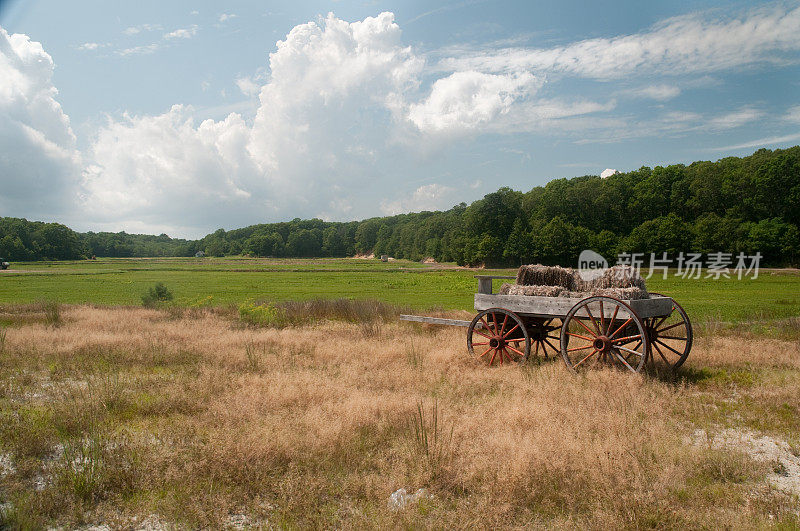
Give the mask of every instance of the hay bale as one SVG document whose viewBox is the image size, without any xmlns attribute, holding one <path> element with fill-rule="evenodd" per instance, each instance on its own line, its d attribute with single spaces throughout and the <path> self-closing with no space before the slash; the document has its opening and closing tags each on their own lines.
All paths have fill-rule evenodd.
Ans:
<svg viewBox="0 0 800 531">
<path fill-rule="evenodd" d="M 613 288 L 638 288 L 646 293 L 646 287 L 644 279 L 640 276 L 637 270 L 627 265 L 615 265 L 599 274 L 590 280 L 583 280 L 576 271 L 574 275 L 575 285 L 577 291 L 592 292 L 593 290 Z"/>
<path fill-rule="evenodd" d="M 509 292 L 512 285 L 507 283 L 503 283 L 498 292 L 499 295 L 506 295 L 510 294 Z"/>
<path fill-rule="evenodd" d="M 523 285 L 502 284 L 499 294 L 506 295 L 544 296 L 545 297 L 557 297 L 564 291 L 564 287 L 558 286 L 530 285 L 521 286 Z"/>
<path fill-rule="evenodd" d="M 561 296 L 584 299 L 593 296 L 600 296 L 611 297 L 622 300 L 633 300 L 648 299 L 649 295 L 646 291 L 636 287 L 629 287 L 627 288 L 602 288 L 592 289 L 588 291 L 566 291 L 562 292 Z"/>
<path fill-rule="evenodd" d="M 541 286 L 558 286 L 568 289 L 575 289 L 575 278 L 574 271 L 570 268 L 563 268 L 559 266 L 546 266 L 539 264 L 533 265 L 524 265 L 519 268 L 516 280 L 517 285 L 521 285 L 528 286 L 532 285 Z"/>
<path fill-rule="evenodd" d="M 635 286 L 634 287 L 618 288 L 604 288 L 596 289 L 591 292 L 591 296 L 606 296 L 624 300 L 633 300 L 648 299 L 649 295 L 647 291 Z"/>
</svg>

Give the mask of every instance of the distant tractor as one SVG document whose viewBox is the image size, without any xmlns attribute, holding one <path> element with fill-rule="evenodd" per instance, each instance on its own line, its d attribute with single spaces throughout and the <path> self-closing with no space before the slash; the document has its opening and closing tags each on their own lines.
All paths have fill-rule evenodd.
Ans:
<svg viewBox="0 0 800 531">
<path fill-rule="evenodd" d="M 7 262 L 2 258 L 0 258 L 0 270 L 7 270 L 10 264 Z"/>
</svg>

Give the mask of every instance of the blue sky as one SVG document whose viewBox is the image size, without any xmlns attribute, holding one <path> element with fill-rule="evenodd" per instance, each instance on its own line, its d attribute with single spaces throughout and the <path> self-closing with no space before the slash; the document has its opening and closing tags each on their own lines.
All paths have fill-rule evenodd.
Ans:
<svg viewBox="0 0 800 531">
<path fill-rule="evenodd" d="M 555 178 L 722 157 L 800 144 L 800 5 L 796 2 L 479 2 L 225 2 L 116 2 L 0 1 L 0 214 L 63 222 L 79 230 L 122 230 L 196 237 L 217 229 L 300 217 L 345 220 L 451 206 L 475 200 L 503 185 L 524 191 Z"/>
</svg>

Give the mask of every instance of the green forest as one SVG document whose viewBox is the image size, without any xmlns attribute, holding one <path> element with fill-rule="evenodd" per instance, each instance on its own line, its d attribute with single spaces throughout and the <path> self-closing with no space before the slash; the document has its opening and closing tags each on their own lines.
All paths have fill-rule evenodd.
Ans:
<svg viewBox="0 0 800 531">
<path fill-rule="evenodd" d="M 590 175 L 568 179 L 556 179 L 523 193 L 504 187 L 469 205 L 462 203 L 446 211 L 412 213 L 348 222 L 326 222 L 316 219 L 254 225 L 229 231 L 218 230 L 196 241 L 162 236 L 99 232 L 78 233 L 63 225 L 14 218 L 0 218 L 0 256 L 12 261 L 98 257 L 192 256 L 200 250 L 209 256 L 244 255 L 263 257 L 343 257 L 365 252 L 413 260 L 427 258 L 464 265 L 517 265 L 527 263 L 574 265 L 581 250 L 591 248 L 610 259 L 622 252 L 664 253 L 695 252 L 762 253 L 762 265 L 785 266 L 800 264 L 800 146 L 780 150 L 762 149 L 747 157 L 645 168 L 604 178 Z"/>
</svg>

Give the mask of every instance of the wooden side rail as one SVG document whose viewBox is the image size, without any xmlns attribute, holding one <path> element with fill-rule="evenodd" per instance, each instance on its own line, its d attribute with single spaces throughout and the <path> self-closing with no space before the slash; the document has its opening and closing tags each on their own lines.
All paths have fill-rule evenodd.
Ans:
<svg viewBox="0 0 800 531">
<path fill-rule="evenodd" d="M 399 320 L 421 322 L 421 323 L 443 325 L 466 327 L 469 327 L 471 321 L 429 317 L 424 316 L 406 315 L 400 315 Z M 482 328 L 482 324 L 478 323 L 478 328 Z"/>
<path fill-rule="evenodd" d="M 480 275 L 473 276 L 479 280 L 479 284 L 478 293 L 483 294 L 492 294 L 492 281 L 495 279 L 516 280 L 516 277 L 512 276 L 502 276 Z"/>
</svg>

